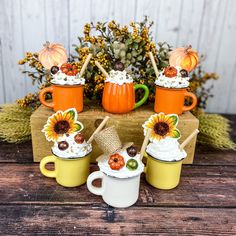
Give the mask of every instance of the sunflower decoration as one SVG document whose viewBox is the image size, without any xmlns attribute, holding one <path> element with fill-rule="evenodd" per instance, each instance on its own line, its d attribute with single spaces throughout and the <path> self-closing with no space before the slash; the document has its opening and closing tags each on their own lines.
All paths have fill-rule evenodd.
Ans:
<svg viewBox="0 0 236 236">
<path fill-rule="evenodd" d="M 76 109 L 72 108 L 74 109 L 69 109 L 63 112 L 64 111 L 58 111 L 54 114 L 48 118 L 47 122 L 44 127 L 42 131 L 43 133 L 44 131 L 47 140 L 50 141 L 56 141 L 61 137 L 64 135 L 70 135 L 71 133 L 78 132 L 82 130 L 83 130 L 83 125 L 82 123 L 77 121 L 77 113 Z"/>
<path fill-rule="evenodd" d="M 180 131 L 175 127 L 178 125 L 178 121 L 179 121 L 178 115 L 174 114 L 170 114 L 166 115 L 163 113 L 158 113 L 160 114 L 155 114 L 149 117 L 149 118 L 142 126 L 144 129 L 144 135 L 146 135 L 148 129 L 152 129 L 150 140 L 152 142 L 159 141 L 163 139 L 168 137 L 173 138 L 179 139 L 181 135 L 180 136 Z"/>
</svg>

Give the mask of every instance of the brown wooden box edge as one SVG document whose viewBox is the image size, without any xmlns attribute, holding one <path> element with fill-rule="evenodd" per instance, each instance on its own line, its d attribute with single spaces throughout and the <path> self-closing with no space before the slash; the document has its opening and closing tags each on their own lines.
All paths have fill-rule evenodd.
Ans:
<svg viewBox="0 0 236 236">
<path fill-rule="evenodd" d="M 99 106 L 92 105 L 86 104 L 83 112 L 78 114 L 78 120 L 84 124 L 84 130 L 82 131 L 87 139 L 88 139 L 102 119 L 107 115 L 111 117 L 106 126 L 114 125 L 116 127 L 122 142 L 133 142 L 140 147 L 144 139 L 142 125 L 149 116 L 155 113 L 152 105 L 147 105 L 129 113 L 120 115 L 118 114 L 111 114 L 106 112 Z M 50 150 L 51 150 L 52 143 L 47 141 L 44 135 L 41 131 L 49 116 L 53 114 L 53 111 L 41 105 L 31 116 L 30 122 L 31 126 L 32 141 L 34 162 L 39 162 L 44 156 L 52 155 Z M 180 143 L 195 129 L 199 127 L 199 122 L 197 118 L 193 116 L 189 111 L 180 116 L 180 120 L 177 128 L 181 131 L 181 136 Z M 184 161 L 184 164 L 192 164 L 193 162 L 196 142 L 196 137 L 186 146 L 187 157 Z M 95 162 L 96 157 L 97 157 L 102 153 L 94 141 L 93 143 L 92 162 Z"/>
</svg>

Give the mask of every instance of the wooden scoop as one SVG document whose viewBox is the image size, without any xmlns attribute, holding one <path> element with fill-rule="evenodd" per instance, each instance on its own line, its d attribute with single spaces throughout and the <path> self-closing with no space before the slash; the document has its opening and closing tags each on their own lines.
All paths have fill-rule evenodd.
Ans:
<svg viewBox="0 0 236 236">
<path fill-rule="evenodd" d="M 85 71 L 85 69 L 86 69 L 89 62 L 92 56 L 91 52 L 87 57 L 81 69 L 80 74 L 79 72 L 80 77 L 82 77 Z"/>
<path fill-rule="evenodd" d="M 98 61 L 95 61 L 95 65 L 99 68 L 106 78 L 110 77 L 109 76 L 109 75 L 106 71 Z"/>
<path fill-rule="evenodd" d="M 157 66 L 152 52 L 150 52 L 148 53 L 152 63 L 157 79 L 159 75 L 159 74 Z"/>
<path fill-rule="evenodd" d="M 87 142 L 87 143 L 91 143 L 93 141 L 94 137 L 95 134 L 101 131 L 109 119 L 111 117 L 107 116 L 106 116 L 94 132 L 91 136 Z"/>
<path fill-rule="evenodd" d="M 152 129 L 148 129 L 142 145 L 140 153 L 140 159 L 142 162 L 142 159 L 146 150 L 147 145 L 149 140 L 150 134 L 151 136 Z"/>
<path fill-rule="evenodd" d="M 181 151 L 184 149 L 184 148 L 192 139 L 193 138 L 199 133 L 199 130 L 197 129 L 195 129 L 182 143 L 179 147 Z"/>
</svg>

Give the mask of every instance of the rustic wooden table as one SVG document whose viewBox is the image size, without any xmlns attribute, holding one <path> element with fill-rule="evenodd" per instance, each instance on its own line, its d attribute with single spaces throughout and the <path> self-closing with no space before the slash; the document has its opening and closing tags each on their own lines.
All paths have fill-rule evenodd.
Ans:
<svg viewBox="0 0 236 236">
<path fill-rule="evenodd" d="M 31 142 L 17 145 L 4 143 L 0 143 L 0 229 L 1 235 L 31 235 L 44 234 L 49 235 L 53 234 L 60 235 L 102 235 L 106 234 L 110 235 L 119 234 L 144 235 L 148 234 L 157 235 L 236 235 L 236 151 L 217 151 L 207 148 L 198 148 L 193 165 L 184 165 L 180 185 L 175 189 L 167 191 L 158 190 L 148 185 L 142 176 L 139 200 L 135 205 L 127 209 L 115 209 L 105 204 L 100 197 L 89 193 L 85 185 L 77 188 L 65 188 L 56 184 L 54 179 L 43 177 L 39 170 L 39 165 L 32 162 L 32 153 Z M 236 140 L 236 123 L 231 136 Z M 96 165 L 91 165 L 91 171 L 97 169 Z M 236 116 L 229 116 L 231 120 L 236 121 Z"/>
</svg>

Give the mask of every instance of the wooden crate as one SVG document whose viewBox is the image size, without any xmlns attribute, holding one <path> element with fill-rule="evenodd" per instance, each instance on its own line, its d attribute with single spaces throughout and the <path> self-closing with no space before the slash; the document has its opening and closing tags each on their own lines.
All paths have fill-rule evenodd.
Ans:
<svg viewBox="0 0 236 236">
<path fill-rule="evenodd" d="M 85 104 L 84 111 L 78 115 L 78 120 L 83 123 L 85 128 L 83 132 L 87 140 L 95 129 L 106 115 L 108 115 L 112 118 L 108 121 L 107 125 L 114 125 L 116 127 L 122 142 L 128 142 L 132 141 L 136 145 L 140 147 L 143 141 L 143 129 L 141 126 L 150 115 L 154 114 L 153 105 L 144 106 L 132 112 L 125 114 L 121 115 L 115 114 L 111 114 L 106 112 L 100 107 L 95 105 L 91 105 L 89 104 Z M 32 137 L 33 151 L 34 161 L 38 162 L 44 157 L 51 154 L 51 148 L 52 144 L 47 141 L 44 135 L 41 131 L 49 116 L 53 114 L 53 111 L 41 105 L 31 116 L 31 127 Z M 180 116 L 180 120 L 177 128 L 181 131 L 182 138 L 181 136 L 180 142 L 188 136 L 194 129 L 198 128 L 199 122 L 197 118 L 193 116 L 190 112 L 186 112 L 186 113 Z M 185 149 L 188 155 L 184 162 L 186 164 L 192 164 L 195 150 L 196 138 L 187 145 Z M 98 157 L 101 153 L 101 152 L 95 142 L 93 143 L 92 162 L 95 162 L 96 157 Z"/>
</svg>

